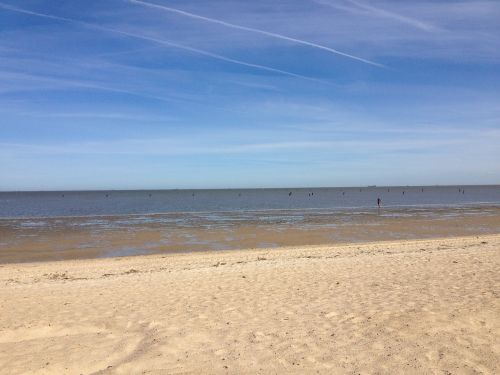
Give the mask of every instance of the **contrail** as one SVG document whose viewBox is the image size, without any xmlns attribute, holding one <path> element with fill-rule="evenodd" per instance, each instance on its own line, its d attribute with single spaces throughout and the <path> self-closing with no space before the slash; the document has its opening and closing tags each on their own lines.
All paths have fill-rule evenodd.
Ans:
<svg viewBox="0 0 500 375">
<path fill-rule="evenodd" d="M 223 61 L 253 68 L 261 70 L 280 74 L 316 82 L 328 83 L 324 81 L 283 70 L 263 65 L 248 62 L 228 57 L 200 49 L 165 40 L 115 29 L 101 26 L 70 18 L 51 15 L 43 13 L 35 12 L 16 7 L 0 2 L 0 7 L 11 11 L 56 20 L 72 23 L 87 27 L 133 38 L 151 42 L 164 46 L 172 47 L 188 51 Z"/>
<path fill-rule="evenodd" d="M 322 45 L 315 43 L 267 31 L 235 24 L 212 18 L 207 17 L 174 8 L 137 0 L 127 0 L 128 2 L 152 8 L 160 9 L 166 11 L 192 18 L 225 26 L 230 28 L 252 32 L 287 41 L 327 51 L 334 54 L 342 56 L 372 65 L 379 67 L 385 67 L 378 63 L 359 57 Z"/>
<path fill-rule="evenodd" d="M 319 82 L 326 83 L 326 82 L 320 80 L 286 71 L 262 65 L 246 62 L 241 60 L 235 59 L 214 53 L 196 48 L 187 46 L 169 41 L 122 31 L 114 29 L 105 29 L 108 31 L 123 35 L 140 39 L 156 43 L 161 45 L 173 47 L 217 59 L 223 61 L 258 69 L 290 76 L 303 79 Z"/>
<path fill-rule="evenodd" d="M 1 8 L 15 12 L 31 15 L 50 19 L 68 22 L 71 22 L 81 24 L 85 24 L 85 22 L 80 21 L 67 18 L 53 15 L 35 12 L 13 6 L 0 2 L 0 8 Z"/>
<path fill-rule="evenodd" d="M 348 3 L 359 9 L 367 11 L 379 16 L 393 19 L 400 22 L 405 23 L 419 29 L 429 32 L 438 30 L 438 28 L 432 25 L 413 18 L 412 18 L 396 13 L 383 9 L 375 7 L 365 3 L 360 2 L 356 0 L 344 0 Z M 343 6 L 336 3 L 335 4 L 328 1 L 320 0 L 312 0 L 319 4 L 350 11 L 351 11 L 352 13 L 353 9 L 347 6 Z"/>
<path fill-rule="evenodd" d="M 437 29 L 434 26 L 423 22 L 419 20 L 408 17 L 389 11 L 379 8 L 374 7 L 364 3 L 359 2 L 355 0 L 347 0 L 352 4 L 366 10 L 371 11 L 376 14 L 397 20 L 398 21 L 411 25 L 422 30 L 430 32 L 430 31 L 434 31 Z"/>
</svg>

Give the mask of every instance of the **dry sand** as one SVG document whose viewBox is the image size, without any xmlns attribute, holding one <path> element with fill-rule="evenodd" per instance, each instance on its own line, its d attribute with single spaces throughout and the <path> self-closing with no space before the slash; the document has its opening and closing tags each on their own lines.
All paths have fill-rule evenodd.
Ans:
<svg viewBox="0 0 500 375">
<path fill-rule="evenodd" d="M 0 265 L 0 373 L 5 374 L 115 374 L 211 373 L 230 374 L 253 373 L 316 373 L 455 374 L 500 374 L 500 235 L 363 244 L 162 255 L 39 263 Z"/>
</svg>

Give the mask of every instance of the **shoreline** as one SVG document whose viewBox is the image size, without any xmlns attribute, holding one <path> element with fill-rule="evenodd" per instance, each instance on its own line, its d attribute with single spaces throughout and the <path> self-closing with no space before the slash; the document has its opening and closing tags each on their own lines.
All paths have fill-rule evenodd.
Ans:
<svg viewBox="0 0 500 375">
<path fill-rule="evenodd" d="M 452 235 L 448 236 L 425 238 L 414 238 L 394 240 L 389 239 L 383 240 L 376 240 L 364 242 L 349 242 L 307 245 L 303 245 L 272 247 L 267 248 L 263 247 L 242 248 L 215 250 L 210 249 L 193 251 L 185 251 L 181 250 L 173 252 L 118 256 L 112 257 L 85 258 L 65 259 L 21 262 L 5 263 L 0 263 L 0 269 L 11 267 L 21 267 L 26 266 L 30 267 L 50 265 L 73 264 L 94 263 L 103 265 L 107 263 L 111 265 L 118 261 L 122 264 L 129 263 L 160 260 L 165 259 L 174 260 L 178 258 L 193 256 L 205 257 L 210 256 L 216 257 L 218 256 L 225 257 L 233 255 L 236 257 L 252 256 L 266 254 L 268 255 L 273 254 L 300 252 L 304 251 L 315 252 L 341 250 L 358 250 L 364 247 L 373 248 L 405 246 L 409 244 L 416 245 L 420 243 L 431 244 L 442 242 L 452 243 L 466 241 L 487 241 L 492 239 L 500 241 L 500 230 L 499 233 L 494 233 L 467 235 L 458 236 Z"/>
<path fill-rule="evenodd" d="M 148 373 L 224 374 L 311 373 L 330 374 L 359 373 L 498 373 L 500 322 L 500 234 L 448 238 L 390 241 L 343 245 L 162 254 L 116 258 L 9 264 L 0 265 L 0 300 L 9 302 L 0 305 L 0 374 L 97 373 L 107 374 Z"/>
<path fill-rule="evenodd" d="M 367 243 L 384 240 L 403 240 L 493 234 L 500 233 L 500 207 L 493 206 L 434 209 L 363 210 L 358 212 L 338 212 L 331 214 L 327 211 L 302 211 L 286 212 L 272 211 L 252 213 L 240 212 L 228 214 L 218 213 L 184 215 L 180 214 L 54 219 L 5 220 L 0 222 L 0 264 L 37 261 L 123 257 L 129 255 L 139 255 L 231 250 L 254 248 L 275 248 L 295 246 L 311 246 L 353 243 Z"/>
</svg>

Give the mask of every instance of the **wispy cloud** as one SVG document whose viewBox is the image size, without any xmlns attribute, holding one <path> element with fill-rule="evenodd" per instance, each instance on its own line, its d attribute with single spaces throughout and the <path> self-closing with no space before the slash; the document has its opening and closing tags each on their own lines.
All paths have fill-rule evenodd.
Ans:
<svg viewBox="0 0 500 375">
<path fill-rule="evenodd" d="M 219 60 L 256 69 L 289 76 L 297 78 L 326 83 L 325 81 L 305 76 L 291 72 L 263 65 L 232 58 L 193 47 L 166 40 L 112 28 L 104 27 L 90 23 L 70 18 L 51 15 L 45 13 L 35 12 L 5 4 L 0 2 L 0 7 L 12 11 L 22 13 L 45 18 L 77 24 L 81 26 L 87 27 L 120 35 L 155 43 L 159 45 L 180 49 L 205 56 Z"/>
<path fill-rule="evenodd" d="M 140 90 L 134 86 L 130 87 L 118 87 L 118 83 L 66 78 L 55 76 L 19 73 L 10 71 L 0 70 L 0 81 L 4 87 L 0 88 L 0 95 L 4 94 L 37 91 L 77 89 L 84 90 L 92 90 L 125 95 L 160 102 L 181 104 L 195 105 L 208 108 L 217 112 L 225 112 L 233 114 L 246 114 L 247 110 L 234 109 L 227 106 L 221 106 L 220 103 L 214 103 L 207 101 L 205 95 L 185 95 L 174 93 L 166 93 L 162 91 L 159 94 L 149 93 L 145 89 Z M 27 84 L 6 85 L 4 82 L 26 82 Z M 139 117 L 135 121 L 142 121 Z"/>
<path fill-rule="evenodd" d="M 81 80 L 74 80 L 61 78 L 19 73 L 0 71 L 0 79 L 13 79 L 35 81 L 43 82 L 51 84 L 57 84 L 52 88 L 60 88 L 75 87 L 85 89 L 99 90 L 130 95 L 167 102 L 177 101 L 181 100 L 178 98 L 152 95 L 135 91 L 119 88 L 107 86 L 99 83 Z"/>
<path fill-rule="evenodd" d="M 402 23 L 410 25 L 421 30 L 429 32 L 438 30 L 438 28 L 430 23 L 424 22 L 414 18 L 399 14 L 395 12 L 384 9 L 377 7 L 372 6 L 372 5 L 355 0 L 345 0 L 344 4 L 337 2 L 333 3 L 327 0 L 312 0 L 319 4 L 324 5 L 335 8 L 350 11 L 355 11 L 362 10 L 367 12 L 375 16 L 387 18 L 395 20 Z M 345 4 L 346 3 L 350 4 L 350 6 Z"/>
<path fill-rule="evenodd" d="M 357 56 L 340 51 L 324 45 L 276 33 L 250 27 L 239 25 L 216 19 L 199 15 L 178 9 L 138 0 L 126 0 L 131 3 L 148 7 L 158 9 L 188 17 L 216 24 L 235 29 L 261 34 L 266 36 L 315 48 L 329 52 L 338 55 L 359 61 L 368 64 L 379 67 L 383 67 L 383 65 Z"/>
<path fill-rule="evenodd" d="M 57 112 L 55 113 L 27 113 L 25 114 L 35 117 L 47 117 L 51 118 L 74 119 L 88 119 L 95 120 L 93 119 L 116 120 L 134 121 L 149 122 L 171 122 L 179 119 L 174 117 L 138 115 L 137 114 L 122 112 Z"/>
<path fill-rule="evenodd" d="M 206 135 L 203 140 L 191 139 L 191 136 L 179 137 L 144 139 L 128 139 L 101 141 L 79 142 L 73 142 L 53 144 L 4 143 L 0 143 L 0 147 L 3 151 L 17 155 L 38 155 L 42 156 L 59 155 L 105 155 L 178 156 L 201 155 L 255 155 L 276 153 L 283 154 L 311 150 L 322 150 L 329 153 L 349 153 L 353 152 L 365 154 L 374 152 L 381 153 L 404 152 L 411 150 L 426 150 L 449 146 L 459 146 L 470 142 L 462 138 L 455 138 L 445 137 L 438 139 L 414 139 L 404 138 L 389 140 L 316 140 L 274 140 L 261 142 L 243 143 L 230 139 L 222 143 L 217 138 Z"/>
</svg>

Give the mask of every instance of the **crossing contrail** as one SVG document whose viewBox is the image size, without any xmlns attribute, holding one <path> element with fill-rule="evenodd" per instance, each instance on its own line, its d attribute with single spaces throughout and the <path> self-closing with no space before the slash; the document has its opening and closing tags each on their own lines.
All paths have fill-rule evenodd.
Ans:
<svg viewBox="0 0 500 375">
<path fill-rule="evenodd" d="M 139 0 L 127 0 L 128 2 L 139 5 L 162 10 L 173 13 L 200 20 L 225 26 L 231 28 L 261 34 L 274 38 L 312 47 L 362 62 L 368 64 L 379 67 L 385 67 L 378 63 L 356 56 L 319 44 L 299 39 L 276 33 L 250 27 L 239 25 L 216 19 L 203 16 L 178 9 Z"/>
<path fill-rule="evenodd" d="M 237 59 L 232 58 L 204 50 L 173 42 L 168 40 L 156 38 L 134 33 L 112 28 L 104 27 L 90 23 L 70 18 L 57 16 L 49 14 L 32 11 L 16 7 L 0 2 L 0 8 L 20 13 L 71 23 L 94 29 L 142 40 L 158 44 L 163 46 L 172 47 L 213 58 L 219 60 L 248 67 L 298 78 L 317 82 L 328 83 L 324 81 L 283 70 L 259 64 L 252 63 Z"/>
</svg>

